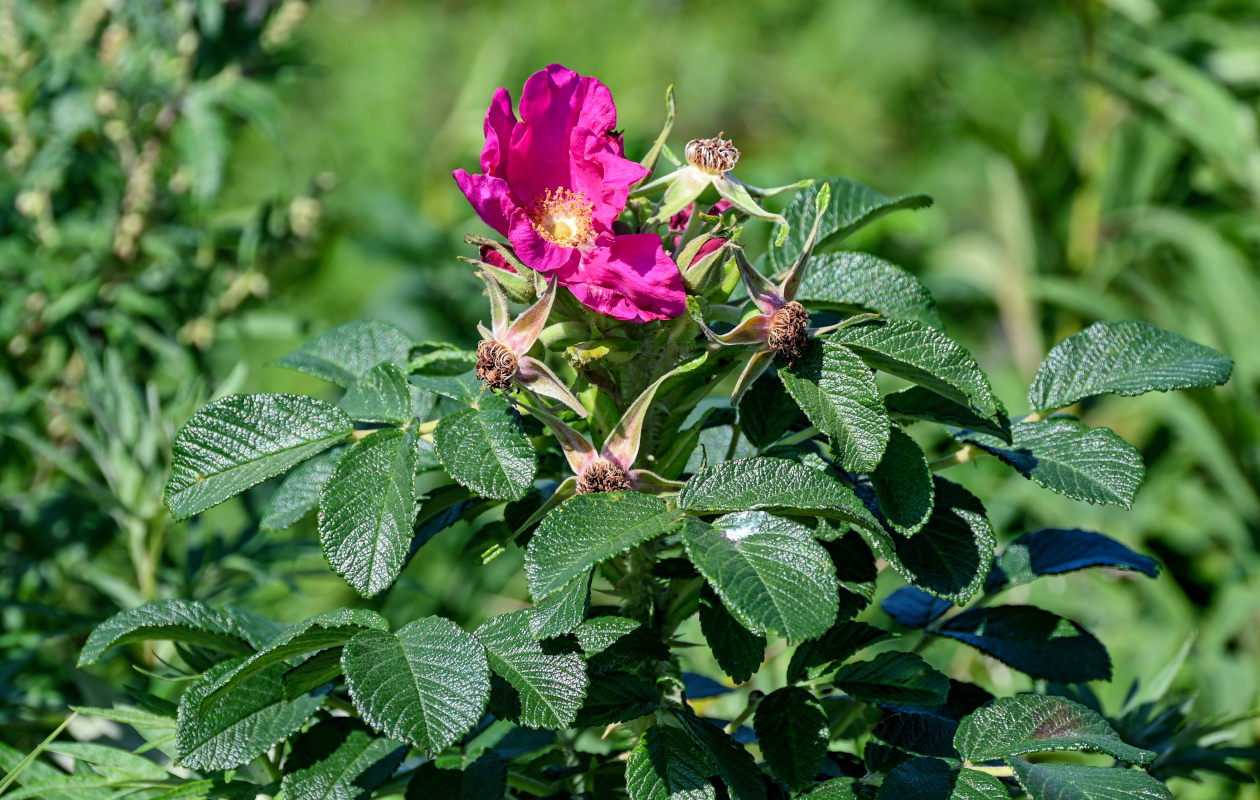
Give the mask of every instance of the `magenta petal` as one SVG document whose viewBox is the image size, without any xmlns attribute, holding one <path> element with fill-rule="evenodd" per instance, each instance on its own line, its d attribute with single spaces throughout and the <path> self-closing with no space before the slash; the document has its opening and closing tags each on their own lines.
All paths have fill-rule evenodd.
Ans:
<svg viewBox="0 0 1260 800">
<path fill-rule="evenodd" d="M 501 178 L 485 175 L 473 175 L 460 168 L 452 173 L 457 184 L 483 222 L 502 235 L 507 235 L 510 228 L 505 208 L 512 206 L 507 182 Z"/>
<path fill-rule="evenodd" d="M 658 236 L 646 233 L 599 238 L 577 268 L 560 272 L 560 279 L 586 307 L 618 319 L 644 322 L 678 317 L 685 311 L 685 294 L 678 268 L 664 251 Z"/>
<path fill-rule="evenodd" d="M 506 160 L 511 136 L 517 121 L 513 112 L 510 94 L 502 87 L 495 91 L 483 125 L 485 141 L 480 161 L 483 172 L 496 177 L 507 178 Z"/>
<path fill-rule="evenodd" d="M 507 235 L 518 257 L 527 266 L 544 274 L 575 267 L 579 262 L 582 253 L 575 247 L 562 247 L 547 240 L 539 234 L 526 214 L 522 211 L 514 215 Z"/>
</svg>

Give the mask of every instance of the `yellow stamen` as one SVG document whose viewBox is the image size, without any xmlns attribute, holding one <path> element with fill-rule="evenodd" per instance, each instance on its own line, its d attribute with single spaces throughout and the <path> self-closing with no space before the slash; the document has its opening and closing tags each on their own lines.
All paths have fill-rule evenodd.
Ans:
<svg viewBox="0 0 1260 800">
<path fill-rule="evenodd" d="M 528 213 L 535 229 L 544 239 L 563 247 L 576 247 L 590 241 L 595 236 L 592 225 L 593 205 L 588 201 L 584 192 L 576 192 L 563 188 L 549 189 L 531 203 Z"/>
</svg>

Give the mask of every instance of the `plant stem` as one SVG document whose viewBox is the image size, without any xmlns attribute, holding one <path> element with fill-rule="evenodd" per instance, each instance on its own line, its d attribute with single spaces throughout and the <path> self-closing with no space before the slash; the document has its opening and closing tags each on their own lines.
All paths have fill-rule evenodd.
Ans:
<svg viewBox="0 0 1260 800">
<path fill-rule="evenodd" d="M 952 453 L 937 459 L 930 463 L 930 467 L 932 471 L 940 471 L 956 465 L 967 463 L 980 451 L 974 445 L 967 444 Z"/>
</svg>

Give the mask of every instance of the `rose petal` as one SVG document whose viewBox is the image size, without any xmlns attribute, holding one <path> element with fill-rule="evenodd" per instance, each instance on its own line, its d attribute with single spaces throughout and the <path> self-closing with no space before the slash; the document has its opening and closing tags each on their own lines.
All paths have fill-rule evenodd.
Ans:
<svg viewBox="0 0 1260 800">
<path fill-rule="evenodd" d="M 685 311 L 685 293 L 677 267 L 665 252 L 658 237 L 652 233 L 600 237 L 584 256 L 580 264 L 560 272 L 560 280 L 586 307 L 621 320 L 647 321 L 676 318 Z"/>
<path fill-rule="evenodd" d="M 482 221 L 501 235 L 507 235 L 510 227 L 505 207 L 510 209 L 513 204 L 509 195 L 508 183 L 504 179 L 486 175 L 478 175 L 470 174 L 461 168 L 453 172 L 454 179 Z"/>
<path fill-rule="evenodd" d="M 540 272 L 548 273 L 569 268 L 575 268 L 581 259 L 581 252 L 576 247 L 562 247 L 547 240 L 540 235 L 527 215 L 523 210 L 518 210 L 513 216 L 507 236 L 516 254 L 525 265 Z"/>
<path fill-rule="evenodd" d="M 495 92 L 487 112 L 483 126 L 485 141 L 480 161 L 483 172 L 496 177 L 506 178 L 507 174 L 506 162 L 511 135 L 517 121 L 513 112 L 510 94 L 503 88 L 499 88 Z"/>
</svg>

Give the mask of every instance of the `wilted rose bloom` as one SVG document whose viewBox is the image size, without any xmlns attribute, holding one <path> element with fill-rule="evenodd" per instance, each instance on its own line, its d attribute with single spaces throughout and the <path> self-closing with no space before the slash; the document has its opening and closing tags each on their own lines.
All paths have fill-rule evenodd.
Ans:
<svg viewBox="0 0 1260 800">
<path fill-rule="evenodd" d="M 517 120 L 507 90 L 500 88 L 493 97 L 484 125 L 486 141 L 481 156 L 482 175 L 455 170 L 455 180 L 483 221 L 509 240 L 522 263 L 543 273 L 552 274 L 586 306 L 618 319 L 644 322 L 677 317 L 685 310 L 685 296 L 679 271 L 654 233 L 614 235 L 613 223 L 624 210 L 631 186 L 647 174 L 645 167 L 624 158 L 620 135 L 614 132 L 616 113 L 609 89 L 598 81 L 554 64 L 532 75 L 525 83 Z"/>
</svg>

